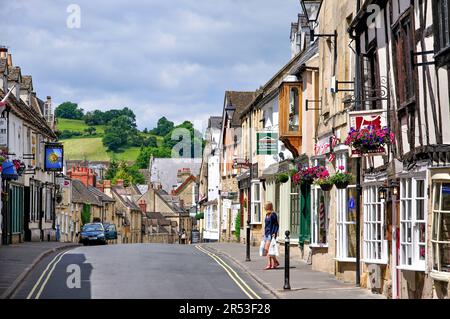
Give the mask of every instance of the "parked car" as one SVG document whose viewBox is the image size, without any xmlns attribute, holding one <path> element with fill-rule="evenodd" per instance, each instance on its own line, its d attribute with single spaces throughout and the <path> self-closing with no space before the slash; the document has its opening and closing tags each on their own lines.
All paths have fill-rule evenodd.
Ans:
<svg viewBox="0 0 450 319">
<path fill-rule="evenodd" d="M 83 226 L 80 236 L 80 240 L 82 244 L 86 246 L 86 245 L 98 243 L 103 245 L 107 244 L 104 226 L 100 223 L 88 223 Z"/>
<path fill-rule="evenodd" d="M 117 239 L 118 236 L 116 226 L 115 224 L 105 223 L 103 223 L 103 226 L 105 230 L 105 236 L 107 240 L 113 240 Z"/>
</svg>

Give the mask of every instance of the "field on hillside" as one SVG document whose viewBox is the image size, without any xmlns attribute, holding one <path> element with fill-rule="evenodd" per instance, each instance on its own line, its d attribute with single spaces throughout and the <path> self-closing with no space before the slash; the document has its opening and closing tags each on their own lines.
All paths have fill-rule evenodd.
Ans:
<svg viewBox="0 0 450 319">
<path fill-rule="evenodd" d="M 89 127 L 84 121 L 80 120 L 75 120 L 58 118 L 57 121 L 57 127 L 59 131 L 64 131 L 64 130 L 80 132 L 80 133 L 84 133 L 84 130 Z M 96 129 L 96 134 L 103 135 L 105 130 L 105 126 L 103 125 L 98 125 L 94 126 Z"/>
</svg>

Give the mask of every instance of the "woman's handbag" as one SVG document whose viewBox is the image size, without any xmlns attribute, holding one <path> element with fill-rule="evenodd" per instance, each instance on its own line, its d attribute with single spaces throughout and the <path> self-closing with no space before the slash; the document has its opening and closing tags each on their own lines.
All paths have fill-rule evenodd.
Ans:
<svg viewBox="0 0 450 319">
<path fill-rule="evenodd" d="M 275 238 L 272 238 L 269 249 L 268 254 L 270 256 L 279 256 L 279 252 L 278 245 Z"/>
</svg>

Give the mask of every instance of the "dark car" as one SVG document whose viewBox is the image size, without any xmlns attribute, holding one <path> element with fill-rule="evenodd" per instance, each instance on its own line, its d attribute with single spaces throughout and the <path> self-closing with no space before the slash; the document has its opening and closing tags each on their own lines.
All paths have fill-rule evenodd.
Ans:
<svg viewBox="0 0 450 319">
<path fill-rule="evenodd" d="M 101 244 L 105 245 L 107 243 L 105 234 L 105 230 L 102 224 L 100 223 L 90 223 L 84 225 L 80 234 L 80 240 L 83 245 L 96 244 Z"/>
<path fill-rule="evenodd" d="M 117 239 L 117 230 L 115 224 L 105 223 L 103 223 L 103 226 L 105 230 L 105 236 L 107 240 L 113 240 Z"/>
</svg>

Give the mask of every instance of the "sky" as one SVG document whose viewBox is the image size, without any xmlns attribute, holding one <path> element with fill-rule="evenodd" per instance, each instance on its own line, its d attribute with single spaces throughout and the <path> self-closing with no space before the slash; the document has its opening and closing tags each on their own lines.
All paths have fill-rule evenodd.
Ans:
<svg viewBox="0 0 450 319">
<path fill-rule="evenodd" d="M 34 88 L 40 98 L 51 95 L 55 106 L 65 101 L 77 102 L 85 111 L 129 107 L 135 112 L 139 129 L 153 128 L 160 117 L 164 116 L 178 124 L 186 120 L 205 122 L 211 115 L 221 115 L 225 90 L 241 91 L 255 90 L 266 83 L 290 58 L 290 24 L 295 21 L 300 8 L 299 0 L 148 0 L 144 1 L 80 0 L 0 0 L 2 15 L 0 22 L 0 45 L 6 45 L 12 55 L 14 64 L 21 67 L 22 75 L 32 75 Z"/>
</svg>

